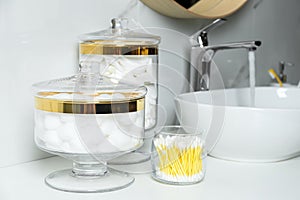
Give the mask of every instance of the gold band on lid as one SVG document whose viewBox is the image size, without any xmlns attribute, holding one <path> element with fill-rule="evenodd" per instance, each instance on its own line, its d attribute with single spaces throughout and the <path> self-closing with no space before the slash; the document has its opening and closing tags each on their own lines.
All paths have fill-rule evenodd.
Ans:
<svg viewBox="0 0 300 200">
<path fill-rule="evenodd" d="M 157 55 L 158 53 L 158 47 L 155 45 L 111 45 L 103 44 L 91 41 L 91 42 L 84 43 L 80 43 L 80 54 L 87 55 L 87 54 L 94 55 Z"/>
<path fill-rule="evenodd" d="M 134 112 L 144 110 L 144 97 L 140 98 L 133 99 L 121 101 L 91 101 L 71 100 L 67 100 L 53 99 L 49 98 L 46 94 L 59 94 L 54 92 L 43 92 L 38 94 L 35 98 L 35 109 L 41 110 L 49 112 L 63 113 L 84 114 L 108 114 L 119 113 Z M 40 97 L 44 95 L 46 97 Z M 129 93 L 126 95 L 130 95 Z"/>
</svg>

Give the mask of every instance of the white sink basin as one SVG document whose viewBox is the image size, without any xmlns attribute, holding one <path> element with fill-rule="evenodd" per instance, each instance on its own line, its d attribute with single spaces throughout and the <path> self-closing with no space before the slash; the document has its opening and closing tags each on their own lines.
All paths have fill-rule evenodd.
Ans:
<svg viewBox="0 0 300 200">
<path fill-rule="evenodd" d="M 175 98 L 177 115 L 180 122 L 184 127 L 191 127 L 194 129 L 207 130 L 207 143 L 208 149 L 212 149 L 209 155 L 219 158 L 238 161 L 257 162 L 270 162 L 288 159 L 296 156 L 300 154 L 300 89 L 292 88 L 257 87 L 255 90 L 255 107 L 249 107 L 250 103 L 250 93 L 249 88 L 219 90 L 181 94 Z"/>
</svg>

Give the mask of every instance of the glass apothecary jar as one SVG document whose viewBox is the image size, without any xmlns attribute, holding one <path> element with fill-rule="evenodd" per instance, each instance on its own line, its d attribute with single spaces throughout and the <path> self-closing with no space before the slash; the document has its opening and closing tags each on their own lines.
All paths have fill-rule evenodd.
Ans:
<svg viewBox="0 0 300 200">
<path fill-rule="evenodd" d="M 144 135 L 144 106 L 146 91 L 144 86 L 136 86 L 123 83 L 104 76 L 97 73 L 86 73 L 82 72 L 74 76 L 38 83 L 33 85 L 35 106 L 35 141 L 37 146 L 41 149 L 47 152 L 64 157 L 73 161 L 73 169 L 53 172 L 45 179 L 46 183 L 53 188 L 65 191 L 78 192 L 102 192 L 115 190 L 123 188 L 133 183 L 134 178 L 124 173 L 108 170 L 106 162 L 119 156 L 135 150 L 143 145 Z"/>
<path fill-rule="evenodd" d="M 135 29 L 129 29 L 128 24 L 129 20 L 125 18 L 116 18 L 111 20 L 111 28 L 101 31 L 85 34 L 80 36 L 79 53 L 79 64 L 89 71 L 96 71 L 106 76 L 114 78 L 118 80 L 125 80 L 130 83 L 145 85 L 148 91 L 145 100 L 145 126 L 146 130 L 153 128 L 156 124 L 157 120 L 158 82 L 158 45 L 160 42 L 160 37 L 143 32 L 140 32 Z"/>
</svg>

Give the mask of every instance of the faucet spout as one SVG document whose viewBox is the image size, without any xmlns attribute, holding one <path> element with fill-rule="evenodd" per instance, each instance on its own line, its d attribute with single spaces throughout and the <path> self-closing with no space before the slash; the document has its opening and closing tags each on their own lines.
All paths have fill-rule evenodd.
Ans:
<svg viewBox="0 0 300 200">
<path fill-rule="evenodd" d="M 205 52 L 206 51 L 211 50 L 215 52 L 219 50 L 235 49 L 239 49 L 242 48 L 246 49 L 250 51 L 256 50 L 257 48 L 257 47 L 261 46 L 262 42 L 257 40 L 252 41 L 236 42 L 234 42 L 225 44 L 217 45 L 208 46 L 204 47 Z"/>
<path fill-rule="evenodd" d="M 249 51 L 254 51 L 262 44 L 261 41 L 255 40 L 253 41 L 236 42 L 225 44 L 217 45 L 207 46 L 203 48 L 205 52 L 204 53 L 201 60 L 201 75 L 199 78 L 198 83 L 198 87 L 196 87 L 196 90 L 201 91 L 206 91 L 210 89 L 210 78 L 211 62 L 216 52 L 220 50 L 241 49 L 245 49 Z"/>
</svg>

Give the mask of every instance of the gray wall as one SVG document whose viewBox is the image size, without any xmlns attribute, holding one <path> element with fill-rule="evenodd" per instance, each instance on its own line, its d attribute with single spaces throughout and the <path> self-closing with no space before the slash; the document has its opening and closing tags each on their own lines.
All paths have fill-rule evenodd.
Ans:
<svg viewBox="0 0 300 200">
<path fill-rule="evenodd" d="M 186 92 L 188 85 L 187 80 L 188 70 L 189 48 L 188 36 L 212 20 L 200 19 L 186 20 L 174 19 L 160 15 L 139 2 L 135 4 L 130 0 L 113 0 L 109 1 L 91 0 L 54 0 L 50 1 L 28 0 L 0 0 L 0 59 L 1 63 L 0 72 L 1 89 L 2 93 L 0 103 L 2 114 L 0 118 L 1 123 L 0 142 L 0 167 L 33 160 L 49 156 L 36 148 L 33 141 L 33 100 L 31 92 L 31 84 L 35 82 L 50 79 L 71 75 L 77 71 L 77 38 L 79 34 L 108 28 L 110 19 L 122 14 L 133 18 L 151 32 L 162 35 L 162 40 L 160 54 L 160 85 L 161 120 L 169 124 L 175 123 L 175 117 L 173 99 L 174 95 Z M 260 86 L 269 84 L 270 79 L 267 73 L 268 68 L 272 66 L 277 67 L 278 60 L 285 60 L 297 64 L 294 68 L 287 69 L 288 78 L 290 82 L 295 83 L 299 81 L 300 73 L 298 52 L 300 29 L 300 15 L 299 10 L 300 2 L 296 0 L 283 1 L 279 0 L 250 0 L 241 10 L 229 17 L 229 21 L 221 27 L 213 31 L 210 36 L 210 44 L 253 39 L 259 39 L 263 41 L 263 46 L 257 52 L 257 82 Z M 222 74 L 226 87 L 236 87 L 247 86 L 247 70 L 240 70 L 243 66 L 247 67 L 247 56 L 245 52 L 234 51 L 217 54 L 215 60 Z M 261 2 L 255 9 L 254 6 L 257 2 Z M 237 76 L 240 71 L 242 79 Z M 233 81 L 238 79 L 242 81 Z"/>
</svg>

